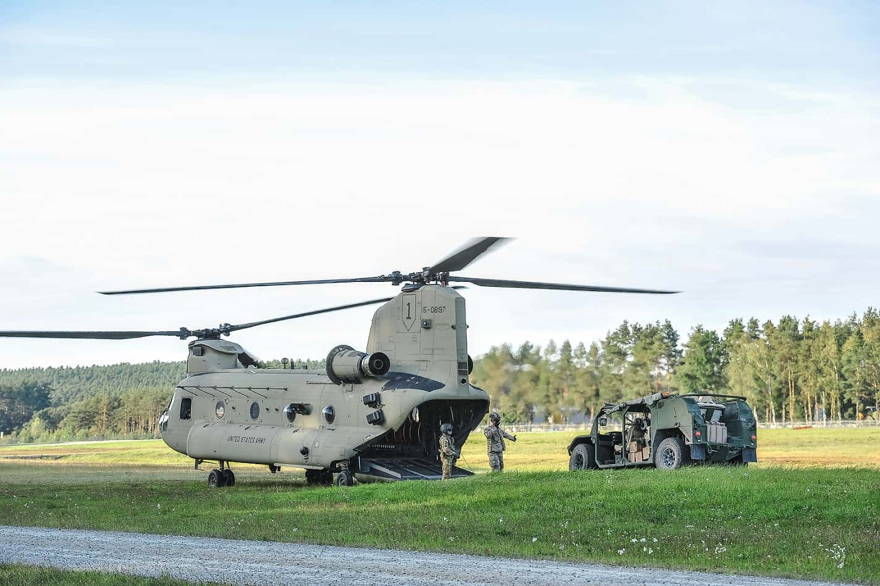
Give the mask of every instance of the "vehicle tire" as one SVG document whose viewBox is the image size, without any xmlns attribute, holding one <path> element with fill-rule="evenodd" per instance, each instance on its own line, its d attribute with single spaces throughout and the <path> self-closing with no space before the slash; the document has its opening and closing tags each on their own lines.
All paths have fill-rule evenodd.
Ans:
<svg viewBox="0 0 880 586">
<path fill-rule="evenodd" d="M 690 461 L 684 441 L 679 437 L 670 437 L 661 441 L 657 448 L 654 459 L 655 466 L 659 469 L 677 469 L 686 464 Z"/>
<path fill-rule="evenodd" d="M 338 486 L 353 486 L 354 482 L 353 476 L 349 470 L 345 469 L 337 473 L 335 484 Z"/>
<path fill-rule="evenodd" d="M 583 443 L 576 446 L 571 453 L 569 464 L 569 469 L 570 471 L 591 469 L 596 468 L 593 450 L 591 445 Z"/>
<path fill-rule="evenodd" d="M 234 486 L 236 481 L 234 473 L 230 469 L 226 469 L 222 471 L 225 486 L 231 487 Z"/>
<path fill-rule="evenodd" d="M 225 486 L 225 480 L 224 475 L 219 469 L 214 469 L 209 473 L 208 482 L 209 487 L 213 488 L 217 488 Z"/>
</svg>

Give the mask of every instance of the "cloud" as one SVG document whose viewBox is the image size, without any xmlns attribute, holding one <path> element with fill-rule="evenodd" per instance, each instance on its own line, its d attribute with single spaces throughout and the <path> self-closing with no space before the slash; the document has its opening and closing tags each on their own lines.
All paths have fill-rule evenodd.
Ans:
<svg viewBox="0 0 880 586">
<path fill-rule="evenodd" d="M 493 82 L 377 79 L 373 82 L 261 82 L 232 78 L 205 84 L 15 82 L 0 95 L 0 258 L 26 277 L 47 273 L 36 257 L 68 268 L 56 289 L 44 277 L 40 288 L 65 292 L 51 299 L 52 312 L 67 328 L 202 327 L 221 321 L 245 321 L 389 294 L 387 286 L 304 288 L 109 299 L 93 296 L 99 288 L 369 275 L 424 267 L 475 234 L 519 235 L 519 241 L 468 269 L 471 275 L 684 289 L 689 295 L 671 298 L 469 290 L 472 347 L 477 354 L 497 342 L 571 337 L 588 341 L 624 319 L 674 319 L 681 330 L 699 322 L 717 326 L 738 313 L 800 311 L 833 316 L 863 307 L 880 278 L 857 270 L 871 264 L 878 242 L 870 223 L 878 210 L 877 100 L 871 95 L 756 83 L 750 79 L 636 78 L 584 81 Z M 364 346 L 370 310 L 249 332 L 245 340 L 258 355 L 322 356 L 336 342 Z M 18 293 L 4 284 L 3 296 L 16 310 L 0 309 L 4 327 L 27 327 L 49 311 L 50 299 Z M 829 242 L 845 247 L 853 261 L 835 269 L 826 267 L 792 300 L 792 282 L 802 288 L 810 250 Z M 134 360 L 183 355 L 174 344 L 133 343 L 100 348 L 100 356 Z M 39 362 L 49 342 L 31 342 L 0 350 L 0 365 Z M 65 346 L 70 361 L 98 359 L 94 345 Z M 785 261 L 791 250 L 803 252 L 805 265 Z M 753 107 L 738 108 L 738 96 L 747 93 Z M 839 283 L 851 283 L 855 293 L 841 297 Z"/>
</svg>

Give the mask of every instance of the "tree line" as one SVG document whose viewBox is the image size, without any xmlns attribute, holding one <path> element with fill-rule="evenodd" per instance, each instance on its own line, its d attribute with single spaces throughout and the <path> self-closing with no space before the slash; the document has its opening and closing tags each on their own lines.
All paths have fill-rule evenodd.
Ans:
<svg viewBox="0 0 880 586">
<path fill-rule="evenodd" d="M 854 314 L 845 320 L 819 322 L 787 316 L 761 323 L 756 318 L 731 320 L 721 333 L 697 325 L 684 341 L 669 321 L 642 324 L 625 322 L 592 344 L 551 341 L 543 347 L 528 342 L 495 346 L 476 360 L 471 380 L 490 394 L 492 405 L 509 422 L 566 422 L 592 413 L 603 404 L 663 391 L 730 393 L 747 397 L 760 421 L 777 422 L 876 417 L 880 396 L 880 312 L 870 307 L 860 316 Z M 5 441 L 58 441 L 111 437 L 156 437 L 159 414 L 169 401 L 175 385 L 185 376 L 185 362 L 153 362 L 149 363 L 0 370 L 0 429 Z M 269 360 L 263 366 L 323 369 L 324 360 Z"/>
<path fill-rule="evenodd" d="M 158 416 L 169 402 L 176 384 L 185 377 L 185 362 L 153 362 L 139 364 L 126 363 L 104 366 L 94 366 L 0 369 L 0 434 L 5 442 L 44 442 L 112 438 L 158 437 Z M 265 367 L 323 368 L 323 360 L 294 359 L 284 363 L 279 359 L 265 362 Z"/>
<path fill-rule="evenodd" d="M 508 344 L 492 347 L 475 365 L 472 381 L 489 392 L 493 406 L 501 411 L 508 422 L 566 422 L 583 413 L 591 415 L 604 403 L 630 399 L 660 391 L 724 393 L 746 396 L 761 421 L 776 422 L 876 418 L 880 401 L 880 313 L 871 307 L 860 316 L 854 314 L 845 320 L 819 322 L 787 316 L 761 323 L 756 318 L 731 320 L 721 333 L 699 326 L 692 329 L 684 342 L 669 321 L 644 324 L 625 322 L 591 345 L 566 341 L 559 345 L 551 341 L 543 348 L 526 341 L 517 347 Z"/>
<path fill-rule="evenodd" d="M 0 429 L 5 441 L 42 442 L 117 437 L 154 437 L 157 433 L 157 416 L 167 404 L 176 383 L 184 377 L 185 362 L 154 362 L 149 363 L 94 366 L 0 369 Z"/>
</svg>

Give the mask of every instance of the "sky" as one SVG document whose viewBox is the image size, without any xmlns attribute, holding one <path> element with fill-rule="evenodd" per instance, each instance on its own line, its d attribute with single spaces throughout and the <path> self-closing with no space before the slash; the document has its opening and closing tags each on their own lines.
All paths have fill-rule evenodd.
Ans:
<svg viewBox="0 0 880 586">
<path fill-rule="evenodd" d="M 880 303 L 880 163 L 879 5 L 870 2 L 480 3 L 360 2 L 62 3 L 0 2 L 0 329 L 107 330 L 198 328 L 245 322 L 395 294 L 388 284 L 357 284 L 105 297 L 94 291 L 157 286 L 368 276 L 429 266 L 474 236 L 509 236 L 517 239 L 461 271 L 468 276 L 682 290 L 676 297 L 469 288 L 466 292 L 471 355 L 503 342 L 596 341 L 623 321 L 671 320 L 683 335 L 698 324 L 719 330 L 734 317 L 839 319 Z M 0 340 L 0 368 L 183 359 L 185 343 L 171 337 L 128 341 Z M 232 337 L 258 357 L 322 357 L 337 343 L 365 347 L 372 307 L 249 329 Z"/>
</svg>

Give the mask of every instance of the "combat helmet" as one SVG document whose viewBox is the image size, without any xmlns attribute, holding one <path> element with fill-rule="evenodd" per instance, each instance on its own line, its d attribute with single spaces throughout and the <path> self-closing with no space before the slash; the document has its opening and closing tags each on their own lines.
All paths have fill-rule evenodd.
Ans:
<svg viewBox="0 0 880 586">
<path fill-rule="evenodd" d="M 448 434 L 452 434 L 453 430 L 452 424 L 448 423 L 445 423 L 440 426 L 440 429 L 441 433 Z"/>
<path fill-rule="evenodd" d="M 489 419 L 491 423 L 496 424 L 500 422 L 501 418 L 500 414 L 496 412 L 492 412 L 489 416 Z"/>
</svg>

